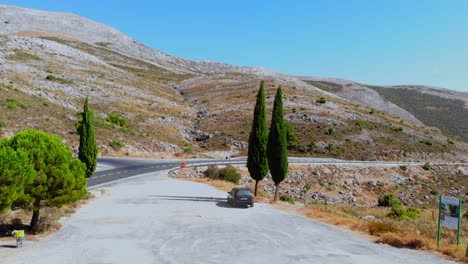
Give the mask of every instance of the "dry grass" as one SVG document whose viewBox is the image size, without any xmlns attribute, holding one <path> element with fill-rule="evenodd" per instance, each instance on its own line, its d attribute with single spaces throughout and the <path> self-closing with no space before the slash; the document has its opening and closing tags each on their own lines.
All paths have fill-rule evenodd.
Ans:
<svg viewBox="0 0 468 264">
<path fill-rule="evenodd" d="M 78 209 L 92 199 L 94 199 L 94 195 L 87 193 L 86 197 L 71 204 L 65 205 L 60 208 L 51 208 L 47 207 L 40 210 L 40 218 L 37 226 L 33 233 L 28 234 L 28 239 L 35 240 L 37 235 L 46 236 L 59 230 L 61 227 L 60 219 L 63 217 L 70 217 Z M 27 228 L 32 216 L 32 211 L 24 210 L 21 209 L 10 213 L 2 218 L 0 222 L 0 235 L 5 236 L 9 236 L 11 230 L 21 228 L 25 229 Z"/>
<path fill-rule="evenodd" d="M 196 178 L 180 176 L 179 175 L 178 179 L 186 180 L 194 182 L 207 184 L 216 188 L 220 190 L 227 191 L 233 190 L 231 189 L 237 186 L 237 185 L 231 182 L 220 180 L 211 179 L 205 178 Z"/>
<path fill-rule="evenodd" d="M 368 235 L 377 243 L 384 243 L 395 247 L 415 249 L 429 251 L 443 255 L 454 260 L 466 262 L 465 253 L 468 236 L 467 231 L 468 227 L 468 223 L 463 223 L 462 229 L 461 246 L 456 246 L 456 236 L 454 231 L 444 229 L 442 233 L 442 238 L 439 249 L 436 244 L 437 219 L 433 217 L 433 210 L 427 209 L 423 211 L 420 218 L 412 221 L 401 221 L 385 217 L 389 210 L 385 208 L 369 208 L 355 207 L 340 205 L 327 205 L 317 204 L 302 207 L 294 210 L 311 218 L 317 219 L 323 222 L 344 227 L 357 232 Z M 373 220 L 365 220 L 360 217 L 370 215 L 377 217 Z"/>
</svg>

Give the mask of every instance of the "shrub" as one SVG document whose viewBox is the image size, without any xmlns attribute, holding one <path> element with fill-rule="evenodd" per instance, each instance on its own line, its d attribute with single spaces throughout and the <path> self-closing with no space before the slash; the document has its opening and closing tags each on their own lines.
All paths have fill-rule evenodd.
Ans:
<svg viewBox="0 0 468 264">
<path fill-rule="evenodd" d="M 426 163 L 423 165 L 423 169 L 428 171 L 432 170 L 432 165 L 430 163 Z"/>
<path fill-rule="evenodd" d="M 386 216 L 393 218 L 395 218 L 401 220 L 410 220 L 418 218 L 421 212 L 422 211 L 418 208 L 410 207 L 411 208 L 406 208 L 398 201 L 399 202 L 393 205 L 392 206 L 390 213 Z"/>
<path fill-rule="evenodd" d="M 57 82 L 64 84 L 70 84 L 74 82 L 71 80 L 65 79 L 58 77 L 57 77 L 53 75 L 47 75 L 46 78 L 46 80 Z"/>
<path fill-rule="evenodd" d="M 232 182 L 236 184 L 238 184 L 241 178 L 241 176 L 237 169 L 231 165 L 229 165 L 219 171 L 219 178 L 226 181 Z"/>
<path fill-rule="evenodd" d="M 217 179 L 218 177 L 219 172 L 219 168 L 215 165 L 210 165 L 203 173 L 205 177 L 212 179 Z"/>
<path fill-rule="evenodd" d="M 355 124 L 360 128 L 362 128 L 363 124 L 364 126 L 364 121 L 360 119 L 359 119 L 357 120 L 356 120 Z"/>
<path fill-rule="evenodd" d="M 430 194 L 435 196 L 439 194 L 437 190 L 433 189 L 430 191 Z"/>
<path fill-rule="evenodd" d="M 228 181 L 233 183 L 238 184 L 241 178 L 241 176 L 237 170 L 236 168 L 231 165 L 229 165 L 224 168 L 220 169 L 215 165 L 210 165 L 203 173 L 205 177 L 212 179 L 216 179 Z"/>
<path fill-rule="evenodd" d="M 193 151 L 194 150 L 190 147 L 185 147 L 183 151 L 185 152 L 183 153 L 192 153 Z"/>
<path fill-rule="evenodd" d="M 427 139 L 423 139 L 425 140 L 422 140 L 419 142 L 430 146 L 433 144 L 432 141 L 431 141 Z"/>
<path fill-rule="evenodd" d="M 127 120 L 121 116 L 117 114 L 115 114 L 111 113 L 107 115 L 106 121 L 110 122 L 121 127 L 127 127 L 129 126 Z"/>
<path fill-rule="evenodd" d="M 16 109 L 16 103 L 11 101 L 7 101 L 7 108 L 12 110 L 15 109 Z"/>
<path fill-rule="evenodd" d="M 316 149 L 316 142 L 313 138 L 309 144 L 309 149 L 311 153 L 315 151 L 314 150 Z"/>
<path fill-rule="evenodd" d="M 327 130 L 327 133 L 331 135 L 332 134 L 334 133 L 335 129 L 333 127 L 329 127 Z"/>
<path fill-rule="evenodd" d="M 401 165 L 400 168 L 401 169 L 404 171 L 406 171 L 408 167 L 407 165 Z"/>
<path fill-rule="evenodd" d="M 111 143 L 110 141 L 109 146 L 116 150 L 120 149 L 124 146 L 122 142 L 118 140 L 111 140 Z"/>
<path fill-rule="evenodd" d="M 454 143 L 454 141 L 450 139 L 447 139 L 447 143 L 453 145 Z"/>
<path fill-rule="evenodd" d="M 325 104 L 327 102 L 325 98 L 324 97 L 320 97 L 317 101 L 316 99 L 316 103 Z"/>
<path fill-rule="evenodd" d="M 281 194 L 280 196 L 280 200 L 283 201 L 287 202 L 291 204 L 294 204 L 295 200 L 290 196 L 286 194 Z"/>
<path fill-rule="evenodd" d="M 387 194 L 380 196 L 378 199 L 378 206 L 389 207 L 387 206 L 392 206 L 396 204 L 401 204 L 401 202 L 392 194 Z"/>
</svg>

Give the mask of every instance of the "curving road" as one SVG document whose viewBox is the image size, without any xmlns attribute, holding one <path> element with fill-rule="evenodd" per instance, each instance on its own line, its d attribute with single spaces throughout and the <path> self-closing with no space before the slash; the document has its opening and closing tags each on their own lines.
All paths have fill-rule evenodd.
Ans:
<svg viewBox="0 0 468 264">
<path fill-rule="evenodd" d="M 105 183 L 146 173 L 180 168 L 181 161 L 185 163 L 187 167 L 204 166 L 212 164 L 220 165 L 233 164 L 246 164 L 246 158 L 226 159 L 215 160 L 211 159 L 176 160 L 142 159 L 107 158 L 106 158 L 98 158 L 98 166 L 112 169 L 98 170 L 88 181 L 88 187 L 91 187 Z M 346 165 L 371 166 L 390 166 L 413 165 L 423 165 L 425 162 L 406 162 L 384 161 L 350 161 L 333 159 L 315 158 L 303 158 L 289 157 L 289 163 L 304 164 L 315 164 Z M 447 163 L 432 163 L 439 165 L 450 165 Z"/>
</svg>

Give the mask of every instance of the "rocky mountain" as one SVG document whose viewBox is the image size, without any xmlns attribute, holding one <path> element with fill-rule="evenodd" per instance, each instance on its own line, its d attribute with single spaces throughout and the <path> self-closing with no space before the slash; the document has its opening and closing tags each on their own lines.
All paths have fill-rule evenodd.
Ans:
<svg viewBox="0 0 468 264">
<path fill-rule="evenodd" d="M 72 14 L 50 12 L 0 5 L 0 127 L 2 136 L 9 136 L 23 129 L 36 128 L 60 135 L 69 146 L 76 149 L 78 142 L 75 126 L 84 98 L 88 96 L 96 117 L 95 122 L 101 155 L 159 156 L 176 155 L 190 156 L 217 155 L 245 155 L 255 99 L 260 80 L 266 80 L 267 105 L 271 113 L 275 89 L 280 85 L 284 88 L 285 118 L 295 127 L 296 143 L 290 146 L 291 155 L 331 157 L 372 160 L 425 160 L 468 161 L 467 143 L 447 136 L 437 129 L 425 126 L 426 122 L 409 110 L 380 95 L 380 91 L 352 83 L 350 91 L 364 89 L 368 92 L 357 96 L 369 98 L 361 101 L 347 96 L 348 92 L 338 93 L 323 86 L 324 80 L 289 76 L 262 68 L 237 66 L 207 61 L 192 61 L 166 54 L 136 41 L 115 29 Z"/>
</svg>

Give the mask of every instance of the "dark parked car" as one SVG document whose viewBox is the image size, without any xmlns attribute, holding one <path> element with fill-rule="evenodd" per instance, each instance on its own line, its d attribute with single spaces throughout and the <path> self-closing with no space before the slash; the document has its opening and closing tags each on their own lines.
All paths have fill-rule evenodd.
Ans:
<svg viewBox="0 0 468 264">
<path fill-rule="evenodd" d="M 237 188 L 233 188 L 230 192 L 228 192 L 227 202 L 233 206 L 234 207 L 241 205 L 243 205 L 253 207 L 254 205 L 254 196 L 250 190 L 248 188 L 244 187 L 235 187 Z"/>
</svg>

